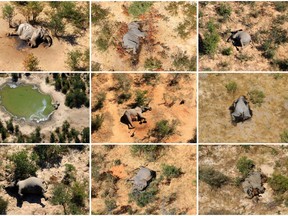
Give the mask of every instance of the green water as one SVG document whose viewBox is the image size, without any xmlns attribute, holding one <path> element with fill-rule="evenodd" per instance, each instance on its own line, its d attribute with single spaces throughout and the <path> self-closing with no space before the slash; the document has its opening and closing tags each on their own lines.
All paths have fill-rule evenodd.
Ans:
<svg viewBox="0 0 288 216">
<path fill-rule="evenodd" d="M 49 116 L 54 110 L 52 103 L 52 99 L 50 95 L 46 95 L 41 93 L 37 88 L 31 85 L 26 85 L 14 86 L 6 84 L 0 91 L 0 104 L 10 113 L 18 118 L 25 118 L 25 120 L 32 120 L 38 122 L 47 120 Z"/>
</svg>

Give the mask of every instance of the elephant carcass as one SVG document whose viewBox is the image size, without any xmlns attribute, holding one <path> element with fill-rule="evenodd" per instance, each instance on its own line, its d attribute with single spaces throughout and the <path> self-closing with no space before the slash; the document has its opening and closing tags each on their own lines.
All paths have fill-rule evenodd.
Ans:
<svg viewBox="0 0 288 216">
<path fill-rule="evenodd" d="M 44 187 L 44 181 L 36 177 L 30 177 L 26 179 L 21 181 L 18 181 L 16 185 L 18 188 L 18 194 L 22 197 L 26 194 L 31 194 L 43 196 L 45 199 L 46 200 L 48 199 L 45 194 L 46 192 L 45 188 Z"/>
<path fill-rule="evenodd" d="M 233 32 L 231 32 L 231 35 L 227 40 L 228 43 L 231 39 L 233 44 L 237 49 L 238 51 L 238 47 L 243 47 L 247 45 L 252 41 L 251 37 L 249 33 L 241 29 Z"/>
<path fill-rule="evenodd" d="M 237 122 L 242 122 L 246 120 L 251 118 L 252 116 L 252 110 L 251 110 L 248 102 L 245 96 L 241 96 L 236 100 L 234 101 L 233 105 L 229 108 L 231 112 L 232 122 L 239 123 Z"/>
<path fill-rule="evenodd" d="M 149 183 L 155 176 L 156 172 L 145 167 L 140 167 L 139 172 L 138 170 L 137 174 L 130 180 L 133 181 L 133 186 L 132 191 L 142 191 L 147 187 Z"/>
<path fill-rule="evenodd" d="M 23 23 L 19 25 L 17 30 L 16 33 L 9 33 L 8 36 L 20 36 L 18 37 L 22 40 L 28 41 L 28 45 L 32 47 L 37 47 L 40 43 L 45 42 L 47 43 L 49 47 L 51 46 L 53 42 L 49 32 L 46 28 L 40 26 L 36 27 L 33 27 L 31 24 L 27 23 Z"/>
<path fill-rule="evenodd" d="M 146 33 L 139 30 L 140 26 L 137 22 L 130 22 L 132 23 L 128 24 L 128 31 L 123 37 L 123 48 L 127 49 L 131 49 L 133 50 L 133 54 L 136 54 L 139 47 L 140 42 L 139 39 L 141 37 L 145 37 L 146 35 Z"/>
<path fill-rule="evenodd" d="M 144 123 L 146 122 L 146 118 L 142 115 L 142 113 L 147 111 L 147 110 L 151 111 L 152 109 L 153 108 L 146 106 L 142 106 L 144 107 L 137 107 L 133 109 L 130 109 L 126 110 L 121 118 L 121 122 L 128 125 L 128 128 L 131 129 L 135 128 L 132 123 L 132 121 L 139 121 L 140 123 Z"/>
<path fill-rule="evenodd" d="M 264 193 L 265 192 L 265 188 L 263 187 L 263 183 L 266 179 L 266 176 L 262 174 L 259 172 L 253 172 L 249 174 L 249 175 L 242 184 L 243 189 L 246 194 L 248 195 L 247 198 L 251 199 L 255 196 L 257 197 Z"/>
</svg>

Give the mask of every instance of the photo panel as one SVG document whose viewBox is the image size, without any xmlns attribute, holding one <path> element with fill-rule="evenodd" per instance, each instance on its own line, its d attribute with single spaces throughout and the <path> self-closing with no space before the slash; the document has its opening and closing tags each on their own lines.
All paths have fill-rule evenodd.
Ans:
<svg viewBox="0 0 288 216">
<path fill-rule="evenodd" d="M 196 117 L 197 107 L 196 103 L 197 99 L 196 94 L 196 74 L 177 73 L 133 73 L 129 74 L 125 73 L 98 73 L 92 75 L 92 102 L 91 106 L 92 112 L 92 143 L 196 143 Z"/>
<path fill-rule="evenodd" d="M 90 74 L 86 73 L 2 73 L 0 76 L 0 123 L 1 133 L 0 142 L 7 143 L 90 143 Z"/>
<path fill-rule="evenodd" d="M 1 162 L 0 168 L 1 172 L 0 184 L 1 184 L 0 192 L 1 214 L 16 215 L 65 215 L 69 214 L 76 215 L 89 215 L 90 204 L 89 199 L 89 154 L 89 146 L 81 145 L 16 145 L 4 146 L 0 146 Z"/>
<path fill-rule="evenodd" d="M 232 73 L 220 74 L 215 73 L 211 74 L 199 74 L 199 142 L 204 143 L 287 143 L 287 127 L 288 121 L 287 102 L 287 86 L 288 74 L 282 73 L 283 74 L 272 73 L 268 74 L 258 73 Z"/>
<path fill-rule="evenodd" d="M 1 40 L 0 49 L 0 71 L 89 71 L 90 65 L 90 27 L 89 22 L 90 18 L 89 1 L 10 1 L 0 1 L 0 22 L 1 26 L 0 35 Z"/>
<path fill-rule="evenodd" d="M 197 166 L 196 162 L 197 154 L 195 145 L 111 145 L 94 145 L 92 153 L 92 198 L 91 202 L 92 208 L 92 215 L 122 215 L 126 214 L 133 215 L 138 215 L 142 214 L 149 215 L 178 215 L 182 214 L 195 215 L 197 211 L 196 206 Z"/>
<path fill-rule="evenodd" d="M 282 1 L 203 1 L 199 2 L 199 71 L 287 71 L 288 67 L 287 60 L 288 37 L 287 24 L 287 18 L 288 2 Z"/>
<path fill-rule="evenodd" d="M 196 1 L 183 1 L 179 2 L 171 1 L 119 1 L 115 2 L 109 1 L 102 1 L 98 2 L 92 1 L 92 42 L 91 46 L 92 50 L 92 71 L 196 71 L 197 63 L 196 53 L 197 47 L 197 5 Z"/>
</svg>

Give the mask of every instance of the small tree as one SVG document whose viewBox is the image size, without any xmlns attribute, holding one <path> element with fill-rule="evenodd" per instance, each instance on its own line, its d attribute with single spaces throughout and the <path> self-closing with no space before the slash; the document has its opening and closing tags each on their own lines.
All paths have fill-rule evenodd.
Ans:
<svg viewBox="0 0 288 216">
<path fill-rule="evenodd" d="M 165 177 L 169 179 L 174 178 L 178 178 L 181 174 L 182 173 L 181 168 L 178 168 L 173 165 L 169 165 L 163 164 L 162 167 L 162 172 Z"/>
<path fill-rule="evenodd" d="M 147 58 L 144 63 L 144 68 L 147 70 L 152 70 L 150 71 L 157 70 L 158 70 L 162 68 L 162 62 L 156 58 L 152 57 L 148 58 Z"/>
<path fill-rule="evenodd" d="M 162 120 L 157 122 L 155 127 L 152 131 L 152 134 L 150 134 L 154 137 L 156 137 L 157 141 L 160 141 L 164 139 L 165 138 L 169 138 L 167 137 L 171 136 L 176 133 L 177 120 L 172 120 L 171 123 L 167 120 Z"/>
<path fill-rule="evenodd" d="M 241 172 L 244 178 L 247 177 L 250 172 L 255 166 L 254 162 L 246 157 L 247 156 L 244 156 L 240 158 L 237 162 L 236 166 L 239 171 L 240 172 Z"/>
<path fill-rule="evenodd" d="M 136 93 L 135 104 L 133 105 L 137 106 L 141 106 L 145 105 L 148 101 L 148 98 L 146 96 L 147 92 L 148 94 L 147 90 L 141 91 L 142 90 L 137 90 Z"/>
<path fill-rule="evenodd" d="M 5 4 L 2 8 L 2 15 L 3 19 L 7 20 L 9 24 L 10 29 L 12 26 L 12 21 L 14 14 L 14 8 L 13 6 L 9 4 Z"/>
<path fill-rule="evenodd" d="M 39 66 L 39 62 L 38 58 L 31 53 L 29 54 L 28 54 L 24 60 L 23 64 L 24 66 L 24 70 L 27 71 L 38 71 L 40 70 Z"/>
<path fill-rule="evenodd" d="M 91 126 L 92 132 L 97 131 L 100 129 L 104 121 L 104 115 L 102 114 L 97 114 L 96 117 L 92 118 L 92 124 Z"/>
<path fill-rule="evenodd" d="M 49 28 L 52 30 L 53 34 L 57 37 L 62 36 L 65 32 L 65 25 L 64 25 L 62 17 L 57 13 L 56 14 L 52 14 L 50 20 L 48 24 Z"/>
<path fill-rule="evenodd" d="M 236 92 L 237 88 L 237 83 L 233 81 L 230 82 L 225 85 L 225 86 L 227 90 L 228 93 L 233 93 L 234 94 Z"/>
<path fill-rule="evenodd" d="M 261 106 L 261 105 L 264 101 L 265 95 L 262 91 L 258 90 L 254 89 L 256 90 L 249 91 L 248 94 L 250 99 L 252 103 L 256 105 Z"/>
<path fill-rule="evenodd" d="M 229 182 L 229 178 L 225 175 L 218 171 L 217 171 L 210 167 L 200 167 L 199 172 L 199 180 L 203 181 L 208 184 L 213 188 L 219 188 L 228 183 Z"/>
<path fill-rule="evenodd" d="M 133 17 L 137 17 L 143 14 L 147 11 L 149 10 L 149 9 L 153 4 L 153 2 L 146 2 L 140 1 L 136 1 L 131 3 L 128 9 L 128 12 L 129 14 L 135 16 Z"/>
</svg>

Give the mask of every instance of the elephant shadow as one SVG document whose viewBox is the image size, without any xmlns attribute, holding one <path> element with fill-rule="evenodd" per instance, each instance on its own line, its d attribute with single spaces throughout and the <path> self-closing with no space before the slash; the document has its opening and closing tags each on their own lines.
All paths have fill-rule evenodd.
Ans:
<svg viewBox="0 0 288 216">
<path fill-rule="evenodd" d="M 129 122 L 126 116 L 124 114 L 122 117 L 121 115 L 120 121 L 121 123 L 127 125 L 125 126 L 129 127 Z"/>
<path fill-rule="evenodd" d="M 16 199 L 17 201 L 17 207 L 21 208 L 23 204 L 24 200 L 25 201 L 29 203 L 36 203 L 40 205 L 43 209 L 46 206 L 42 203 L 41 199 L 44 198 L 42 195 L 31 194 L 27 195 L 23 195 L 23 197 L 21 197 L 18 193 L 18 188 L 15 186 L 9 186 L 4 188 L 7 194 L 12 197 Z"/>
</svg>

